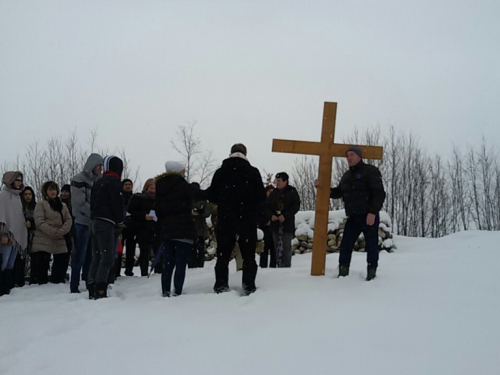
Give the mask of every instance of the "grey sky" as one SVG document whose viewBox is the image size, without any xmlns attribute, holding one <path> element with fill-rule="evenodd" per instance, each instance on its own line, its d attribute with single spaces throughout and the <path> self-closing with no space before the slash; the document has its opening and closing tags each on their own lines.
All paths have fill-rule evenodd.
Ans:
<svg viewBox="0 0 500 375">
<path fill-rule="evenodd" d="M 323 101 L 338 101 L 337 142 L 355 126 L 362 128 L 380 123 L 384 130 L 390 123 L 401 129 L 412 129 L 429 149 L 443 149 L 443 154 L 455 143 L 478 142 L 484 134 L 491 145 L 500 146 L 500 22 L 500 1 L 209 1 L 38 1 L 0 1 L 0 161 L 11 160 L 31 142 L 59 134 L 65 136 L 74 128 L 81 137 L 87 137 L 90 129 L 98 129 L 100 146 L 125 148 L 133 162 L 141 167 L 141 180 L 161 172 L 166 159 L 179 159 L 170 146 L 176 127 L 192 120 L 197 120 L 197 134 L 220 161 L 227 156 L 232 143 L 243 142 L 248 146 L 250 161 L 259 168 L 274 172 L 282 169 L 290 171 L 294 156 L 270 153 L 272 138 L 319 140 Z"/>
</svg>

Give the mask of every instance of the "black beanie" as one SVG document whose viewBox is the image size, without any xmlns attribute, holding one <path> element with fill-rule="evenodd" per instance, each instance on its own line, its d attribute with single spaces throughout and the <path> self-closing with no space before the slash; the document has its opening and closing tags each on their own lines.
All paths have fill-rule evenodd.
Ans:
<svg viewBox="0 0 500 375">
<path fill-rule="evenodd" d="M 234 144 L 231 149 L 231 154 L 239 152 L 246 156 L 247 155 L 247 151 L 246 146 L 240 143 L 236 144 Z"/>
<path fill-rule="evenodd" d="M 361 149 L 357 146 L 352 146 L 347 149 L 346 153 L 347 155 L 347 152 L 351 151 L 355 153 L 361 158 L 363 158 L 363 154 Z"/>
<path fill-rule="evenodd" d="M 289 176 L 288 175 L 286 172 L 280 172 L 276 174 L 275 178 L 277 179 L 279 178 L 283 180 L 283 181 L 287 181 L 289 180 Z"/>
<path fill-rule="evenodd" d="M 61 192 L 64 191 L 71 192 L 70 185 L 68 184 L 66 184 L 61 188 Z"/>
<path fill-rule="evenodd" d="M 103 169 L 104 173 L 109 171 L 114 172 L 120 176 L 120 179 L 123 171 L 123 163 L 121 159 L 115 156 L 107 156 L 104 158 Z"/>
</svg>

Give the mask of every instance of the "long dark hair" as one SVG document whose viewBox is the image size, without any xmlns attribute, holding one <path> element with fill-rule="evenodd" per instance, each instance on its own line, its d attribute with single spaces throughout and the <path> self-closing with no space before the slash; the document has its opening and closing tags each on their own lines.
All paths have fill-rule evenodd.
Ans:
<svg viewBox="0 0 500 375">
<path fill-rule="evenodd" d="M 47 200 L 52 210 L 62 213 L 63 205 L 61 199 L 60 201 L 59 192 L 60 192 L 58 184 L 53 181 L 48 181 L 43 184 L 42 189 L 43 198 Z M 47 192 L 49 188 L 57 191 L 57 196 L 53 199 L 49 198 L 47 194 Z"/>
<path fill-rule="evenodd" d="M 27 209 L 34 209 L 36 205 L 36 196 L 34 191 L 30 186 L 26 186 L 22 191 L 21 196 L 21 200 L 24 208 Z M 26 191 L 30 191 L 32 194 L 32 201 L 30 202 L 26 202 L 24 198 L 24 192 Z"/>
</svg>

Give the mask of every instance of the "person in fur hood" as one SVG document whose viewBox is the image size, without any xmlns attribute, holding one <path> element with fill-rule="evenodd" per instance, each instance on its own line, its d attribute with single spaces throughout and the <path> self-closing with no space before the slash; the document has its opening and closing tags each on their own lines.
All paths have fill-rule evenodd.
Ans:
<svg viewBox="0 0 500 375">
<path fill-rule="evenodd" d="M 20 195 L 23 189 L 23 174 L 18 171 L 9 171 L 4 174 L 2 179 L 3 187 L 0 193 L 0 233 L 2 256 L 2 261 L 0 275 L 0 295 L 9 294 L 14 284 L 14 279 L 13 268 L 18 250 L 22 250 L 26 249 L 28 240 L 28 234 Z"/>
<path fill-rule="evenodd" d="M 65 279 L 65 255 L 68 251 L 66 243 L 65 236 L 71 229 L 72 225 L 72 217 L 65 203 L 63 203 L 59 197 L 59 187 L 54 181 L 47 181 L 41 187 L 42 198 L 36 205 L 34 213 L 34 217 L 36 229 L 34 234 L 31 258 L 31 269 L 30 284 L 46 284 L 48 281 L 48 272 L 51 255 L 53 255 L 54 260 L 52 265 L 51 280 L 54 283 L 64 283 Z"/>
<path fill-rule="evenodd" d="M 215 268 L 216 279 L 214 289 L 217 294 L 229 290 L 228 281 L 228 265 L 235 243 L 237 239 L 243 259 L 243 272 L 242 279 L 243 293 L 247 295 L 256 291 L 255 281 L 257 270 L 257 265 L 255 259 L 255 254 L 257 239 L 258 209 L 267 198 L 259 170 L 251 165 L 247 158 L 247 148 L 242 144 L 236 144 L 232 146 L 230 156 L 215 173 L 210 186 L 207 190 L 207 196 L 209 201 L 218 205 L 218 220 L 216 236 L 217 240 L 217 262 Z"/>
<path fill-rule="evenodd" d="M 192 202 L 196 198 L 194 188 L 184 179 L 185 167 L 183 163 L 174 161 L 167 161 L 165 165 L 166 172 L 155 179 L 156 185 L 155 205 L 156 213 L 159 223 L 159 236 L 164 245 L 164 265 L 161 282 L 163 297 L 171 297 L 172 275 L 174 279 L 174 289 L 173 296 L 182 295 L 187 263 L 191 254 L 195 240 L 197 236 L 195 225 L 192 216 Z"/>
</svg>

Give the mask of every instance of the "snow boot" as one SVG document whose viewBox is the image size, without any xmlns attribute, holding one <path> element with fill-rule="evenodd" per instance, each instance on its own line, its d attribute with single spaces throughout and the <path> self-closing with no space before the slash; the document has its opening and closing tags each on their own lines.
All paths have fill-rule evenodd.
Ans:
<svg viewBox="0 0 500 375">
<path fill-rule="evenodd" d="M 89 295 L 89 299 L 91 300 L 95 299 L 95 283 L 88 283 L 87 288 Z"/>
<path fill-rule="evenodd" d="M 367 270 L 367 274 L 366 281 L 368 281 L 373 280 L 376 276 L 376 267 L 372 267 L 368 266 Z"/>
<path fill-rule="evenodd" d="M 7 288 L 5 280 L 5 271 L 0 271 L 0 296 L 6 295 L 10 294 L 10 290 Z"/>
<path fill-rule="evenodd" d="M 107 283 L 104 283 L 100 284 L 96 284 L 95 287 L 95 297 L 96 301 L 98 299 L 107 298 L 107 293 L 108 287 Z"/>
<path fill-rule="evenodd" d="M 338 277 L 345 277 L 349 275 L 349 265 L 339 265 L 339 272 Z"/>
</svg>

